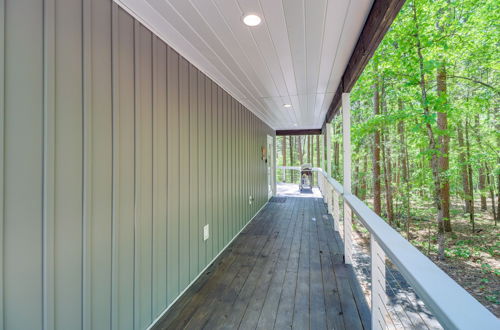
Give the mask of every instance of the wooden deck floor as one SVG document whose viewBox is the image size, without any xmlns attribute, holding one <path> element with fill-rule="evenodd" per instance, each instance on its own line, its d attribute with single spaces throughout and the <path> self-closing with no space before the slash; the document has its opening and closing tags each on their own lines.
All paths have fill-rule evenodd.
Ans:
<svg viewBox="0 0 500 330">
<path fill-rule="evenodd" d="M 197 281 L 172 307 L 157 325 L 157 329 L 214 329 L 256 329 L 283 329 L 287 328 L 306 329 L 358 329 L 369 328 L 369 311 L 350 267 L 342 263 L 342 245 L 339 235 L 333 231 L 331 217 L 327 215 L 322 199 L 289 197 L 282 202 L 275 198 L 269 203 Z"/>
</svg>

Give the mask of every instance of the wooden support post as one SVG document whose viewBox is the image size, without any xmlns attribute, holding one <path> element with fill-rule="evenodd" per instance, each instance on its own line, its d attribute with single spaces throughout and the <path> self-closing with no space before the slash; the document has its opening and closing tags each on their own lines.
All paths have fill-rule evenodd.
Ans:
<svg viewBox="0 0 500 330">
<path fill-rule="evenodd" d="M 386 257 L 384 252 L 373 235 L 371 235 L 371 284 L 372 290 L 371 299 L 372 329 L 386 329 L 387 327 L 386 317 L 387 311 L 387 307 L 386 307 L 388 300 L 386 292 L 386 285 L 385 262 Z"/>
<path fill-rule="evenodd" d="M 345 195 L 351 194 L 351 157 L 350 118 L 350 100 L 349 93 L 342 93 L 342 103 L 343 151 L 343 166 L 344 182 L 343 186 Z M 344 197 L 344 262 L 347 264 L 352 264 L 352 210 L 346 202 Z"/>
</svg>

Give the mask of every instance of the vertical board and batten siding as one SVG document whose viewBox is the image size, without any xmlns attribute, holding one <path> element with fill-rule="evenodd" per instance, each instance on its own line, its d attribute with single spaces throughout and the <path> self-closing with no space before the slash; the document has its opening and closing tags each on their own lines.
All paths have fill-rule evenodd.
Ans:
<svg viewBox="0 0 500 330">
<path fill-rule="evenodd" d="M 2 55 L 4 65 L 4 98 L 2 99 L 4 120 L 2 129 L 3 147 L 3 185 L 2 193 L 3 209 L 2 256 L 3 284 L 3 305 L 4 327 L 16 325 L 20 328 L 29 329 L 39 327 L 43 321 L 42 310 L 43 276 L 43 248 L 42 233 L 44 228 L 43 209 L 44 202 L 42 193 L 43 189 L 44 108 L 43 15 L 44 10 L 42 2 L 30 3 L 19 1 L 2 2 L 4 13 L 4 51 Z M 25 310 L 31 310 L 30 318 L 26 318 L 24 314 Z M 34 279 L 32 274 L 39 274 Z M 26 19 L 30 24 L 25 24 Z"/>
<path fill-rule="evenodd" d="M 267 200 L 266 164 L 261 160 L 260 147 L 266 145 L 266 135 L 275 133 L 214 82 L 110 0 L 22 0 L 0 0 L 0 235 L 0 329 L 145 329 L 160 315 L 249 221 Z M 210 238 L 203 242 L 203 227 L 210 224 Z M 248 202 L 250 194 L 256 199 L 251 206 Z"/>
</svg>

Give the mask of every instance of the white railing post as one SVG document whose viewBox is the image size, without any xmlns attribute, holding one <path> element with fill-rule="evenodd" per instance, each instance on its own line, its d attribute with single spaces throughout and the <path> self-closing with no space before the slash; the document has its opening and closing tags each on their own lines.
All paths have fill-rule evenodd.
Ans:
<svg viewBox="0 0 500 330">
<path fill-rule="evenodd" d="M 372 287 L 371 297 L 372 329 L 386 329 L 387 327 L 386 307 L 388 300 L 386 292 L 386 286 L 385 263 L 386 256 L 383 250 L 378 243 L 374 235 L 371 235 L 371 289 Z"/>
<path fill-rule="evenodd" d="M 350 118 L 350 102 L 349 93 L 342 93 L 342 104 L 343 150 L 343 160 L 344 190 L 344 195 L 351 194 L 351 155 Z M 346 264 L 352 264 L 352 210 L 344 199 L 344 260 Z"/>
</svg>

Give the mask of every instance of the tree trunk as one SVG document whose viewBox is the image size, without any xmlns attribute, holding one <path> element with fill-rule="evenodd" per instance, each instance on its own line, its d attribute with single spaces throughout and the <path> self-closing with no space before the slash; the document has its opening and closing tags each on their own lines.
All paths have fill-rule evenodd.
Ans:
<svg viewBox="0 0 500 330">
<path fill-rule="evenodd" d="M 486 189 L 485 184 L 486 186 L 486 179 L 484 165 L 483 165 L 479 167 L 479 181 L 478 185 L 480 196 L 481 205 L 480 207 L 482 211 L 487 211 Z"/>
<path fill-rule="evenodd" d="M 388 203 L 387 201 L 388 214 L 388 218 L 392 222 L 394 222 L 394 203 L 393 199 L 394 194 L 392 184 L 393 186 L 393 174 L 391 158 L 391 150 L 390 145 L 386 139 L 387 149 L 386 148 L 387 163 L 387 185 L 386 187 L 387 191 L 387 195 Z M 396 221 L 396 224 L 399 228 L 399 221 Z"/>
<path fill-rule="evenodd" d="M 444 228 L 447 233 L 452 231 L 450 215 L 450 185 L 447 173 L 449 169 L 449 137 L 447 131 L 448 127 L 447 118 L 447 84 L 446 80 L 447 78 L 446 67 L 444 63 L 441 63 L 437 71 L 437 91 L 440 102 L 440 108 L 437 115 L 437 125 L 440 132 L 438 138 L 438 142 L 440 146 L 439 166 L 439 170 L 442 182 L 441 195 L 443 214 Z"/>
<path fill-rule="evenodd" d="M 303 163 L 303 158 L 302 141 L 302 137 L 299 135 L 297 138 L 298 149 L 298 153 L 299 165 L 300 167 Z"/>
<path fill-rule="evenodd" d="M 337 134 L 337 124 L 335 120 L 334 120 L 332 124 L 333 128 L 333 132 L 332 136 L 334 140 L 334 153 L 333 157 L 334 163 L 334 167 L 333 171 L 338 179 L 339 177 L 340 179 L 340 166 L 339 162 L 340 156 L 340 147 Z"/>
<path fill-rule="evenodd" d="M 382 149 L 381 147 L 382 155 L 382 162 L 384 169 L 384 180 L 386 199 L 385 197 L 387 219 L 390 225 L 393 225 L 394 217 L 392 207 L 392 198 L 391 179 L 390 161 L 388 157 L 386 145 L 387 145 L 386 134 L 382 133 L 381 134 Z"/>
<path fill-rule="evenodd" d="M 290 136 L 289 139 L 289 144 L 290 162 L 290 166 L 294 166 L 293 155 L 293 144 L 294 146 L 293 138 L 294 140 L 293 136 Z M 291 177 L 291 182 L 294 183 L 294 170 L 292 170 L 290 171 Z"/>
<path fill-rule="evenodd" d="M 496 220 L 495 225 L 499 220 L 500 222 L 500 171 L 499 174 L 497 176 L 497 207 Z"/>
<path fill-rule="evenodd" d="M 311 136 L 309 135 L 307 135 L 307 155 L 308 163 L 312 164 L 312 160 L 311 145 Z"/>
<path fill-rule="evenodd" d="M 472 167 L 470 163 L 470 150 L 469 129 L 469 125 L 468 120 L 466 117 L 465 132 L 466 153 L 467 163 L 467 171 L 470 195 L 468 197 L 469 206 L 470 210 L 469 215 L 470 221 L 472 225 L 472 232 L 475 233 L 475 216 L 474 199 L 473 182 L 472 171 Z"/>
<path fill-rule="evenodd" d="M 320 156 L 320 139 L 319 135 L 316 135 L 316 150 L 315 148 L 316 154 L 316 167 L 321 167 Z M 316 173 L 316 181 L 319 186 L 319 176 L 318 178 L 319 173 L 318 172 L 314 172 Z"/>
<path fill-rule="evenodd" d="M 374 212 L 379 215 L 381 215 L 381 194 L 380 171 L 380 133 L 378 129 L 374 132 L 373 155 L 373 198 Z M 377 63 L 374 62 L 375 74 L 375 81 L 373 86 L 374 94 L 373 99 L 374 111 L 374 115 L 378 115 L 380 112 L 380 102 L 379 85 L 379 81 Z"/>
<path fill-rule="evenodd" d="M 493 173 L 490 173 L 489 167 L 487 163 L 485 163 L 487 184 L 488 186 L 490 196 L 492 205 L 492 210 L 493 218 L 495 222 L 495 227 L 497 224 L 497 211 L 495 207 L 495 202 L 494 183 L 494 178 Z"/>
<path fill-rule="evenodd" d="M 438 259 L 444 259 L 445 241 L 443 217 L 443 212 L 441 200 L 441 179 L 439 171 L 438 152 L 434 131 L 429 120 L 431 117 L 428 105 L 427 93 L 424 66 L 424 61 L 422 53 L 422 48 L 419 36 L 419 26 L 417 16 L 417 11 L 415 3 L 415 0 L 412 1 L 413 17 L 415 28 L 416 49 L 419 62 L 421 99 L 421 102 L 426 129 L 429 142 L 429 148 L 432 154 L 431 157 L 431 166 L 434 183 L 434 200 L 437 211 L 438 237 Z"/>
<path fill-rule="evenodd" d="M 500 222 L 500 171 L 498 171 L 497 174 L 497 205 L 496 220 L 495 225 L 499 220 Z M 500 150 L 500 134 L 497 134 L 497 150 Z M 500 124 L 497 120 L 497 124 L 495 125 L 497 133 L 498 132 L 500 131 Z M 500 157 L 497 158 L 497 163 L 500 163 Z M 494 184 L 494 177 L 493 179 L 493 186 Z"/>
<path fill-rule="evenodd" d="M 286 150 L 286 136 L 282 136 L 282 152 L 283 166 L 287 166 L 286 163 L 287 165 L 286 159 L 287 155 Z M 282 181 L 285 182 L 286 182 L 286 171 L 287 170 L 283 169 L 282 176 Z"/>
<path fill-rule="evenodd" d="M 391 161 L 389 143 L 389 139 L 390 131 L 386 135 L 384 131 L 381 133 L 382 162 L 384 169 L 384 179 L 386 198 L 385 197 L 387 218 L 390 225 L 393 225 L 394 219 L 393 209 L 392 176 Z M 385 84 L 384 79 L 385 78 L 381 77 L 381 89 L 380 100 L 382 113 L 385 115 L 387 113 L 387 109 L 385 95 Z"/>
<path fill-rule="evenodd" d="M 486 182 L 486 178 L 485 173 L 484 164 L 480 164 L 478 171 L 478 185 L 480 197 L 480 209 L 483 211 L 487 211 L 486 190 L 485 186 Z M 479 115 L 475 115 L 475 134 L 477 141 L 478 146 L 482 146 L 482 143 L 480 129 L 480 120 Z"/>
<path fill-rule="evenodd" d="M 465 144 L 463 135 L 463 131 L 462 124 L 459 122 L 457 126 L 457 137 L 459 145 L 460 150 L 459 155 L 459 159 L 461 170 L 462 184 L 463 196 L 465 207 L 465 213 L 471 213 L 470 209 L 469 198 L 470 194 L 469 187 L 469 183 L 468 172 L 466 162 Z"/>
<path fill-rule="evenodd" d="M 367 178 L 366 178 L 368 171 L 368 152 L 365 153 L 363 169 L 363 174 L 361 184 L 361 194 L 360 199 L 364 200 L 366 199 L 367 189 Z"/>
<path fill-rule="evenodd" d="M 320 139 L 319 135 L 316 135 L 316 167 L 321 167 L 320 156 Z"/>
<path fill-rule="evenodd" d="M 407 148 L 405 134 L 405 130 L 404 121 L 398 121 L 398 131 L 400 139 L 401 168 L 402 172 L 402 176 L 404 184 L 404 192 L 403 202 L 404 208 L 406 212 L 406 234 L 408 241 L 410 238 L 410 233 L 411 217 L 410 206 L 411 208 L 410 197 L 409 174 Z M 401 112 L 403 108 L 401 99 L 399 101 L 399 108 Z"/>
</svg>

